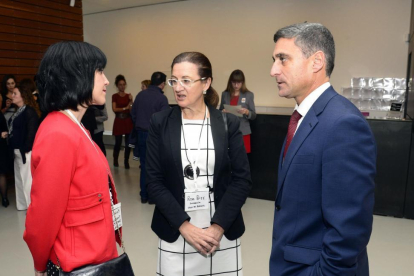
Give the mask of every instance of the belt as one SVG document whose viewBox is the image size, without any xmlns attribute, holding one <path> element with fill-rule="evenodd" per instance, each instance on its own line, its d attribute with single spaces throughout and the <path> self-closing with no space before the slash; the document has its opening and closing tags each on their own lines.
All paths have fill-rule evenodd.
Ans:
<svg viewBox="0 0 414 276">
<path fill-rule="evenodd" d="M 125 119 L 130 117 L 130 114 L 124 113 L 116 113 L 116 118 Z"/>
</svg>

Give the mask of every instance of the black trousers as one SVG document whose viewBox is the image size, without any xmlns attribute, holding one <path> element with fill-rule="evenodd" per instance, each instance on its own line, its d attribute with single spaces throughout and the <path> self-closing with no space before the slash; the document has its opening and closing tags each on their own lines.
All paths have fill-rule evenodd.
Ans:
<svg viewBox="0 0 414 276">
<path fill-rule="evenodd" d="M 119 154 L 121 148 L 122 140 L 122 135 L 116 135 L 115 138 L 114 154 Z M 128 147 L 129 139 L 129 134 L 125 134 L 125 154 L 124 158 L 126 161 L 126 163 L 129 159 L 131 149 L 132 148 Z"/>
</svg>

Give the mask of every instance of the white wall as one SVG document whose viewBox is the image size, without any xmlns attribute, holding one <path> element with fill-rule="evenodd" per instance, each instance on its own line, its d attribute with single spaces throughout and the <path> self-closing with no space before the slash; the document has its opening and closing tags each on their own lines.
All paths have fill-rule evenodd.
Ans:
<svg viewBox="0 0 414 276">
<path fill-rule="evenodd" d="M 341 86 L 350 86 L 350 78 L 359 76 L 382 77 L 405 77 L 406 73 L 408 45 L 405 41 L 409 32 L 411 0 L 254 0 L 192 0 L 116 11 L 84 16 L 84 40 L 102 49 L 107 56 L 108 62 L 105 72 L 111 83 L 108 90 L 107 103 L 110 118 L 105 125 L 105 130 L 112 130 L 112 126 L 114 115 L 111 111 L 111 94 L 117 92 L 113 84 L 116 74 L 125 74 L 128 84 L 127 91 L 135 96 L 140 89 L 140 81 L 150 78 L 153 71 L 163 71 L 169 76 L 171 62 L 176 55 L 184 51 L 201 51 L 210 59 L 213 66 L 213 87 L 220 93 L 225 89 L 228 77 L 234 69 L 241 69 L 245 73 L 247 87 L 255 93 L 256 106 L 289 107 L 295 106 L 293 101 L 278 97 L 276 83 L 269 74 L 272 63 L 273 35 L 276 30 L 287 25 L 300 22 L 320 22 L 329 28 L 333 35 L 336 43 L 336 60 L 331 82 L 339 93 Z M 171 88 L 166 87 L 165 92 L 171 104 L 174 101 Z"/>
</svg>

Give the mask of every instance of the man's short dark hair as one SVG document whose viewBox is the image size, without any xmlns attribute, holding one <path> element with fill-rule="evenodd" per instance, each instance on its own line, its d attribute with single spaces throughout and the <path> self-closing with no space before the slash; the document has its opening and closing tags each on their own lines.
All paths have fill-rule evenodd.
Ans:
<svg viewBox="0 0 414 276">
<path fill-rule="evenodd" d="M 321 24 L 317 23 L 300 23 L 298 24 L 294 24 L 280 29 L 275 33 L 274 38 L 275 43 L 281 38 L 295 38 L 295 43 L 302 51 L 303 55 L 307 58 L 313 54 L 318 51 L 322 51 L 325 55 L 326 59 L 326 74 L 329 78 L 334 68 L 335 52 L 335 46 L 333 37 L 330 31 L 326 27 Z"/>
<path fill-rule="evenodd" d="M 153 85 L 157 86 L 165 82 L 166 80 L 166 75 L 164 73 L 160 72 L 154 72 L 151 77 L 151 85 Z"/>
<path fill-rule="evenodd" d="M 97 47 L 85 42 L 69 41 L 52 44 L 47 50 L 40 64 L 36 78 L 36 82 L 39 93 L 40 103 L 42 111 L 48 113 L 54 111 L 69 109 L 77 111 L 79 105 L 87 107 L 92 101 L 92 94 L 94 86 L 95 71 L 103 71 L 106 65 L 107 60 L 105 54 Z"/>
</svg>

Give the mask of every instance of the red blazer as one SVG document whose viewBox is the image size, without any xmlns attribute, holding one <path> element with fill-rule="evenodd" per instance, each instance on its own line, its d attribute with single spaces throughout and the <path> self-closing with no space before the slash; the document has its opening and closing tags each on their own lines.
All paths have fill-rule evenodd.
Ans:
<svg viewBox="0 0 414 276">
<path fill-rule="evenodd" d="M 35 140 L 32 153 L 31 168 L 33 180 L 31 194 L 31 203 L 27 212 L 24 238 L 33 256 L 35 269 L 41 271 L 46 270 L 46 265 L 49 259 L 56 263 L 56 252 L 63 270 L 68 271 L 87 264 L 98 264 L 117 257 L 116 238 L 119 243 L 113 224 L 108 179 L 108 172 L 114 184 L 107 161 L 97 145 L 95 150 L 91 142 L 79 127 L 65 115 L 59 112 L 52 112 L 45 119 L 39 127 Z M 115 188 L 111 183 L 114 203 L 118 202 Z"/>
</svg>

